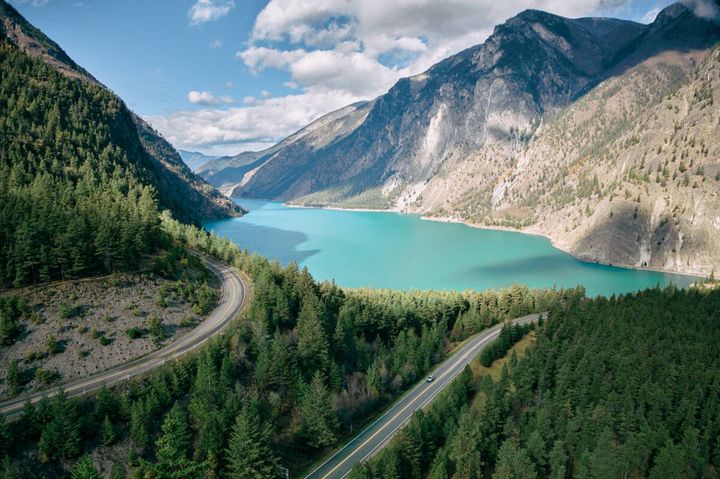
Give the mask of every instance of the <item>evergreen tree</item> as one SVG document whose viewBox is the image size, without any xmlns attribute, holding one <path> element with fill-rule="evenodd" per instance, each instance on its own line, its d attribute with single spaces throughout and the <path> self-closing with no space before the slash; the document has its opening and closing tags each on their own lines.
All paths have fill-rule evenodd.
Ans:
<svg viewBox="0 0 720 479">
<path fill-rule="evenodd" d="M 279 477 L 279 468 L 278 461 L 270 446 L 272 429 L 262 419 L 259 413 L 256 400 L 250 400 L 248 405 L 243 408 L 236 418 L 232 431 L 228 447 L 225 454 L 228 472 L 228 477 L 236 479 L 259 479 Z"/>
<path fill-rule="evenodd" d="M 301 310 L 298 318 L 298 337 L 297 350 L 299 362 L 306 374 L 306 377 L 310 377 L 318 371 L 326 371 L 330 361 L 328 340 L 327 339 L 321 318 L 322 310 L 318 300 L 313 294 L 309 294 L 303 302 Z"/>
<path fill-rule="evenodd" d="M 108 416 L 106 415 L 102 423 L 101 428 L 100 438 L 102 446 L 109 446 L 115 443 L 116 437 L 116 433 L 113 425 Z"/>
<path fill-rule="evenodd" d="M 146 467 L 152 472 L 157 479 L 189 479 L 199 477 L 205 468 L 205 463 L 196 464 L 190 458 L 190 450 L 192 443 L 192 436 L 188 424 L 187 416 L 179 404 L 175 403 L 168 413 L 166 414 L 161 427 L 161 434 L 156 443 L 156 463 L 145 463 Z"/>
<path fill-rule="evenodd" d="M 71 479 L 101 479 L 102 476 L 100 474 L 94 466 L 93 462 L 89 455 L 84 455 L 77 461 L 73 467 L 71 474 Z"/>
<path fill-rule="evenodd" d="M 330 398 L 322 376 L 320 372 L 316 372 L 311 382 L 306 388 L 300 399 L 298 414 L 299 420 L 298 435 L 309 447 L 320 448 L 333 444 L 336 440 L 335 432 L 338 426 L 336 415 L 330 402 Z"/>
<path fill-rule="evenodd" d="M 511 440 L 506 440 L 501 446 L 499 452 L 496 470 L 492 477 L 495 479 L 535 479 L 537 476 L 533 464 L 525 450 L 519 447 Z"/>
</svg>

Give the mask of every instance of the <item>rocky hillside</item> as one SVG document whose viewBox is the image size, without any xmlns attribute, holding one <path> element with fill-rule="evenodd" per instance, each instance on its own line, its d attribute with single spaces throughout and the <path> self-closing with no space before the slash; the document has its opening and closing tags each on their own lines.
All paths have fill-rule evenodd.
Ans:
<svg viewBox="0 0 720 479">
<path fill-rule="evenodd" d="M 126 147 L 132 160 L 146 167 L 158 192 L 158 198 L 162 207 L 171 209 L 176 217 L 182 220 L 195 222 L 205 218 L 217 218 L 241 213 L 240 209 L 187 167 L 173 147 L 167 142 L 147 123 L 128 109 L 123 102 L 115 97 L 120 105 L 112 125 L 113 133 Z M 88 84 L 92 88 L 100 88 L 104 92 L 111 93 L 85 70 L 74 62 L 58 45 L 29 23 L 11 6 L 4 1 L 0 0 L 0 40 L 7 41 L 24 53 L 43 62 L 64 75 L 77 81 Z"/>
<path fill-rule="evenodd" d="M 240 196 L 272 197 L 301 204 L 396 209 L 484 225 L 524 229 L 549 235 L 557 245 L 590 261 L 708 274 L 720 270 L 720 246 L 710 238 L 720 233 L 720 214 L 707 206 L 717 202 L 718 140 L 715 71 L 712 49 L 720 37 L 718 23 L 696 17 L 690 9 L 678 3 L 663 10 L 651 25 L 604 18 L 568 19 L 537 11 L 526 11 L 497 27 L 486 42 L 444 60 L 422 74 L 399 81 L 389 92 L 373 101 L 340 110 L 306 128 L 312 132 L 299 138 L 290 137 L 266 152 L 259 152 L 234 174 L 227 168 L 213 172 L 229 193 Z"/>
</svg>

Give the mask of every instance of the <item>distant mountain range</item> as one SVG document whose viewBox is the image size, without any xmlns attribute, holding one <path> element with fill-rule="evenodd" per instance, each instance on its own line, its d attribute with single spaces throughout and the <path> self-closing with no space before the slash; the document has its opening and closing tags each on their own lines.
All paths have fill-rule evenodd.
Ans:
<svg viewBox="0 0 720 479">
<path fill-rule="evenodd" d="M 384 96 L 349 106 L 325 116 L 267 150 L 245 153 L 200 167 L 200 175 L 229 195 L 279 199 L 301 205 L 374 208 L 411 212 L 492 227 L 507 227 L 547 235 L 560 247 L 590 261 L 704 274 L 720 271 L 720 198 L 720 124 L 716 99 L 720 86 L 717 42 L 720 38 L 720 26 L 714 21 L 698 17 L 682 3 L 666 7 L 649 26 L 610 18 L 571 19 L 528 9 L 496 28 L 486 42 L 447 58 L 421 74 L 398 81 Z"/>
<path fill-rule="evenodd" d="M 207 163 L 221 158 L 221 156 L 214 156 L 206 155 L 202 153 L 198 152 L 188 151 L 180 149 L 178 152 L 183 161 L 193 172 L 197 172 L 198 169 L 203 165 Z"/>
</svg>

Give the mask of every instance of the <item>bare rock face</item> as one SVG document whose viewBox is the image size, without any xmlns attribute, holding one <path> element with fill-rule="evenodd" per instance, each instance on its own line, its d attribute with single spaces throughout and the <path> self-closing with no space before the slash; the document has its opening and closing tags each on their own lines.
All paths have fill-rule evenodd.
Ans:
<svg viewBox="0 0 720 479">
<path fill-rule="evenodd" d="M 234 195 L 282 199 L 298 204 L 391 209 L 457 219 L 481 225 L 525 229 L 549 235 L 557 245 L 587 260 L 706 274 L 720 269 L 719 241 L 713 241 L 720 219 L 710 204 L 717 199 L 720 176 L 716 178 L 718 147 L 716 92 L 712 48 L 720 38 L 720 26 L 716 22 L 696 17 L 689 8 L 677 3 L 662 11 L 651 26 L 607 18 L 569 19 L 530 9 L 498 26 L 486 42 L 449 57 L 422 74 L 398 81 L 387 93 L 370 102 L 349 106 L 321 119 L 267 151 L 253 154 L 252 162 L 239 155 L 237 175 L 230 169 L 234 160 L 212 174 Z M 705 103 L 693 101 L 697 94 Z"/>
</svg>

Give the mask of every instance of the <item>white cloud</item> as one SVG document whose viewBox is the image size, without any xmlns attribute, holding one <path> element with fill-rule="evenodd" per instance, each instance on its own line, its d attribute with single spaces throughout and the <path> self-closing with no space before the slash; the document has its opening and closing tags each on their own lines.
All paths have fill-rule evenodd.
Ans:
<svg viewBox="0 0 720 479">
<path fill-rule="evenodd" d="M 234 6 L 234 0 L 197 0 L 191 7 L 188 12 L 188 16 L 192 25 L 196 25 L 207 22 L 216 20 L 228 14 Z"/>
<path fill-rule="evenodd" d="M 293 133 L 328 111 L 341 108 L 357 99 L 339 91 L 324 91 L 251 101 L 247 107 L 235 107 L 224 110 L 208 108 L 197 111 L 183 110 L 164 116 L 150 116 L 145 118 L 174 145 L 179 148 L 209 152 L 223 148 L 228 153 L 235 153 L 253 148 L 259 145 L 269 146 L 279 138 Z"/>
<path fill-rule="evenodd" d="M 212 48 L 215 49 L 223 47 L 222 46 L 222 41 L 218 39 L 211 41 L 209 45 L 211 49 Z"/>
<path fill-rule="evenodd" d="M 658 8 L 653 8 L 644 14 L 642 18 L 640 20 L 641 23 L 648 24 L 652 23 L 654 21 L 658 14 L 661 10 Z"/>
<path fill-rule="evenodd" d="M 267 98 L 273 95 L 267 90 L 262 90 L 260 93 L 263 98 Z"/>
<path fill-rule="evenodd" d="M 683 0 L 683 4 L 684 3 L 693 9 L 694 13 L 699 17 L 709 19 L 716 19 L 720 18 L 720 8 L 717 3 L 713 0 Z"/>
<path fill-rule="evenodd" d="M 234 145 L 240 150 L 244 142 L 263 143 L 278 140 L 328 112 L 356 101 L 373 98 L 383 93 L 400 78 L 420 73 L 448 56 L 485 40 L 495 25 L 529 7 L 572 17 L 612 13 L 632 0 L 434 0 L 270 0 L 256 18 L 247 46 L 236 53 L 236 57 L 246 65 L 253 74 L 261 76 L 266 68 L 284 71 L 289 77 L 283 85 L 296 91 L 287 96 L 271 98 L 248 96 L 243 99 L 245 106 L 223 110 L 182 111 L 163 117 L 151 117 L 152 123 L 176 145 L 198 149 Z M 233 5 L 217 0 L 200 0 L 194 5 L 206 8 Z M 214 16 L 207 13 L 198 17 L 206 19 Z M 217 105 L 212 99 L 205 105 Z"/>
<path fill-rule="evenodd" d="M 208 91 L 197 91 L 193 90 L 193 91 L 188 92 L 188 100 L 190 103 L 204 105 L 209 105 L 230 104 L 234 102 L 232 98 L 228 96 L 217 97 Z"/>
</svg>

